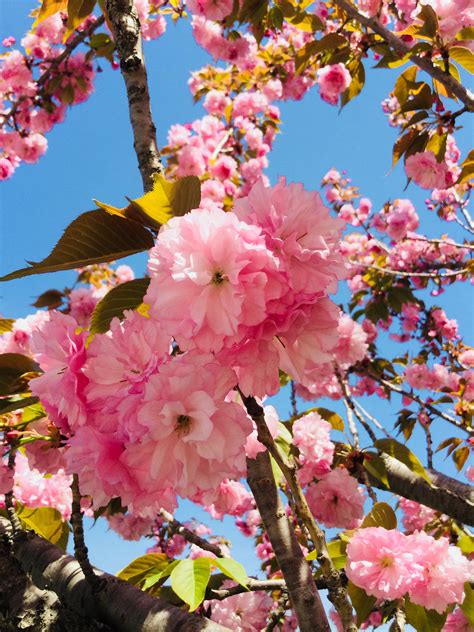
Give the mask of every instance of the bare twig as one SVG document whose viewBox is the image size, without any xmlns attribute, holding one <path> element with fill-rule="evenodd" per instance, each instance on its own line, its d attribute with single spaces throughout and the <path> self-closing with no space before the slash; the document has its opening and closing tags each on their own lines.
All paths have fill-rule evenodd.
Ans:
<svg viewBox="0 0 474 632">
<path fill-rule="evenodd" d="M 350 17 L 379 35 L 387 42 L 392 49 L 402 57 L 408 56 L 412 62 L 446 87 L 448 91 L 458 98 L 466 107 L 470 112 L 474 111 L 474 97 L 471 92 L 467 89 L 451 75 L 446 73 L 440 68 L 434 65 L 428 57 L 422 57 L 413 53 L 410 46 L 384 26 L 375 18 L 372 18 L 362 15 L 352 3 L 347 0 L 334 0 L 334 4 L 338 6 L 346 12 Z"/>
<path fill-rule="evenodd" d="M 226 556 L 218 545 L 207 541 L 199 536 L 191 530 L 186 527 L 180 522 L 175 519 L 172 514 L 163 508 L 161 508 L 159 513 L 166 521 L 170 530 L 171 531 L 182 536 L 188 542 L 196 545 L 202 549 L 210 552 L 220 558 L 228 557 Z"/>
<path fill-rule="evenodd" d="M 447 278 L 464 274 L 469 273 L 469 268 L 450 269 L 444 272 L 440 270 L 425 272 L 394 270 L 389 268 L 378 266 L 374 264 L 368 264 L 356 262 L 350 262 L 351 265 L 358 268 L 360 267 L 375 270 L 384 274 L 392 276 L 396 276 L 412 278 Z M 443 265 L 442 268 L 448 268 L 448 265 Z"/>
</svg>

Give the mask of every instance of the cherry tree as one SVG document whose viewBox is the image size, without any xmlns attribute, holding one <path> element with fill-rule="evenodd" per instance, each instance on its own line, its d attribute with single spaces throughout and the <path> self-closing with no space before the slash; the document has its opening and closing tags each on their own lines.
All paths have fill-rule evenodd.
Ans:
<svg viewBox="0 0 474 632">
<path fill-rule="evenodd" d="M 474 166 L 474 153 L 462 156 L 455 139 L 474 108 L 474 97 L 464 84 L 473 67 L 473 8 L 463 0 L 374 0 L 314 2 L 303 0 L 156 0 L 42 0 L 20 45 L 7 35 L 0 63 L 1 118 L 0 179 L 12 178 L 23 162 L 36 164 L 47 150 L 49 132 L 91 94 L 99 61 L 121 72 L 144 194 L 119 209 L 105 200 L 74 218 L 45 259 L 4 275 L 1 281 L 71 269 L 78 275 L 71 288 L 45 291 L 35 302 L 36 313 L 15 320 L 10 313 L 0 320 L 0 532 L 0 618 L 2 630 L 302 630 L 411 629 L 450 632 L 474 630 L 473 556 L 474 468 L 467 463 L 473 445 L 474 351 L 464 339 L 443 295 L 445 288 L 471 279 L 474 224 L 468 209 Z M 363 90 L 367 69 L 397 70 L 393 88 L 381 106 L 398 135 L 392 151 L 393 166 L 403 159 L 408 189 L 378 209 L 338 165 L 321 176 L 321 194 L 283 177 L 271 184 L 265 172 L 281 122 L 279 104 L 317 90 L 326 103 L 342 109 Z M 161 38 L 170 22 L 189 20 L 195 40 L 213 60 L 191 74 L 188 87 L 207 113 L 190 124 L 172 124 L 164 148 L 157 145 L 142 41 Z M 125 540 L 150 537 L 151 548 L 114 577 L 90 565 L 84 534 L 83 515 L 104 521 Z M 231 515 L 261 563 L 261 572 L 253 577 L 232 555 L 232 544 L 199 522 L 176 520 L 177 499 L 188 499 L 217 519 Z M 148 251 L 147 269 L 138 276 L 119 259 Z M 287 394 L 292 414 L 282 420 L 268 398 L 281 391 Z M 437 215 L 438 233 L 418 233 L 421 214 Z M 408 195 L 415 186 L 427 190 L 426 208 L 417 210 Z M 381 400 L 396 419 L 395 427 L 373 411 Z M 459 481 L 443 471 L 446 456 L 454 462 Z M 64 552 L 70 535 L 75 555 Z"/>
</svg>

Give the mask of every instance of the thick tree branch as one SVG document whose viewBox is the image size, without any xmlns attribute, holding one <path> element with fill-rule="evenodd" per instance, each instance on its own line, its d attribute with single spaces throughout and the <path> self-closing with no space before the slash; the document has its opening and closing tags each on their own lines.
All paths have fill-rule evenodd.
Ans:
<svg viewBox="0 0 474 632">
<path fill-rule="evenodd" d="M 120 61 L 120 67 L 126 86 L 130 117 L 134 138 L 134 146 L 143 183 L 144 190 L 148 191 L 153 188 L 154 174 L 164 172 L 156 140 L 156 129 L 152 118 L 146 68 L 143 54 L 139 19 L 132 0 L 105 0 L 106 14 L 114 36 L 117 51 Z"/>
<path fill-rule="evenodd" d="M 20 630 L 32 632 L 38 631 L 45 632 L 87 632 L 112 632 L 109 627 L 94 621 L 88 617 L 84 612 L 82 616 L 64 606 L 57 595 L 51 591 L 38 589 L 30 580 L 17 561 L 11 554 L 10 547 L 0 537 L 0 631 L 5 632 L 16 632 Z"/>
<path fill-rule="evenodd" d="M 320 565 L 323 576 L 326 580 L 329 592 L 329 598 L 340 616 L 344 630 L 348 632 L 356 632 L 357 628 L 353 622 L 353 614 L 352 607 L 349 601 L 346 589 L 328 551 L 324 533 L 315 522 L 299 483 L 294 463 L 289 463 L 282 457 L 275 444 L 266 424 L 263 409 L 253 397 L 245 397 L 241 391 L 240 393 L 248 413 L 256 424 L 259 441 L 265 446 L 276 462 L 283 474 L 291 491 L 298 515 L 304 524 L 318 553 L 317 559 Z"/>
<path fill-rule="evenodd" d="M 96 571 L 104 581 L 104 587 L 98 594 L 94 594 L 90 583 L 86 580 L 77 560 L 49 542 L 32 532 L 23 532 L 24 537 L 16 539 L 12 547 L 13 555 L 38 588 L 54 592 L 66 607 L 82 615 L 85 613 L 94 620 L 101 622 L 118 632 L 197 632 L 203 631 L 216 632 L 229 632 L 226 628 L 206 619 L 193 615 L 164 601 L 151 596 L 132 585 L 104 572 Z M 6 518 L 0 518 L 0 535 L 9 534 L 11 527 Z"/>
<path fill-rule="evenodd" d="M 429 468 L 425 468 L 432 482 L 431 486 L 422 478 L 408 469 L 404 464 L 389 455 L 381 454 L 386 468 L 386 473 L 391 491 L 405 498 L 419 502 L 451 517 L 458 521 L 467 525 L 474 526 L 474 488 Z M 379 480 L 369 474 L 369 479 L 372 485 L 381 489 L 386 489 L 385 485 Z"/>
<path fill-rule="evenodd" d="M 334 4 L 343 9 L 348 16 L 379 35 L 388 43 L 393 50 L 401 56 L 409 55 L 412 62 L 446 87 L 450 93 L 457 97 L 460 101 L 464 103 L 467 109 L 472 112 L 474 111 L 474 97 L 471 92 L 467 89 L 451 75 L 446 73 L 440 68 L 434 65 L 429 58 L 413 54 L 410 47 L 406 43 L 385 27 L 379 23 L 377 19 L 364 16 L 357 9 L 349 0 L 333 0 Z"/>
<path fill-rule="evenodd" d="M 329 632 L 329 626 L 323 606 L 309 566 L 304 557 L 294 531 L 291 526 L 274 480 L 269 453 L 265 451 L 257 455 L 256 459 L 247 459 L 248 482 L 254 497 L 263 522 L 264 527 L 272 546 L 277 562 L 286 582 L 291 603 L 298 620 L 301 632 Z"/>
</svg>

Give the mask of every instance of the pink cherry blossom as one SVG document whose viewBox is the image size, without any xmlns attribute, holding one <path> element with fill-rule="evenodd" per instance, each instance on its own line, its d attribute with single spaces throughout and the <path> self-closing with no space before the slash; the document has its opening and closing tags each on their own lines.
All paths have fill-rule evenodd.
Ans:
<svg viewBox="0 0 474 632">
<path fill-rule="evenodd" d="M 204 16 L 209 20 L 221 21 L 232 12 L 233 0 L 187 0 L 187 6 L 192 13 Z"/>
<path fill-rule="evenodd" d="M 293 440 L 300 452 L 300 457 L 303 467 L 300 473 L 300 479 L 303 484 L 307 483 L 315 477 L 320 477 L 330 472 L 335 447 L 330 438 L 331 425 L 326 421 L 321 418 L 319 414 L 311 412 L 296 420 L 293 425 Z"/>
<path fill-rule="evenodd" d="M 413 179 L 416 184 L 425 189 L 443 188 L 449 185 L 448 171 L 445 162 L 438 162 L 433 152 L 429 151 L 413 154 L 406 159 L 405 166 L 405 170 L 408 177 Z"/>
<path fill-rule="evenodd" d="M 420 504 L 415 501 L 409 500 L 404 498 L 400 498 L 399 501 L 400 506 L 403 512 L 403 526 L 408 531 L 422 530 L 425 525 L 433 520 L 436 516 L 436 511 L 430 508 Z"/>
<path fill-rule="evenodd" d="M 342 63 L 329 65 L 319 69 L 317 73 L 317 80 L 320 90 L 320 94 L 322 99 L 332 105 L 337 105 L 339 95 L 345 91 L 349 86 L 352 80 L 350 73 Z"/>
<path fill-rule="evenodd" d="M 259 632 L 264 629 L 268 615 L 273 605 L 273 601 L 271 597 L 261 590 L 260 592 L 247 592 L 232 596 L 220 601 L 213 601 L 205 602 L 206 607 L 210 605 L 211 611 L 210 618 L 217 623 L 236 632 Z M 222 584 L 222 588 L 229 588 L 236 585 L 232 580 L 227 580 Z"/>
<path fill-rule="evenodd" d="M 447 615 L 446 621 L 442 629 L 443 632 L 472 632 L 473 628 L 461 609 L 462 608 L 455 608 L 455 610 Z"/>
<path fill-rule="evenodd" d="M 410 548 L 418 557 L 418 563 L 422 568 L 422 574 L 415 577 L 410 588 L 410 598 L 412 602 L 421 605 L 426 608 L 435 610 L 440 613 L 444 612 L 448 605 L 455 603 L 460 604 L 464 599 L 464 584 L 474 579 L 474 565 L 463 555 L 458 547 L 450 546 L 448 538 L 441 537 L 437 540 L 421 530 L 409 537 Z"/>
<path fill-rule="evenodd" d="M 318 482 L 309 485 L 306 494 L 309 506 L 315 518 L 329 528 L 335 527 L 345 529 L 352 529 L 358 527 L 364 514 L 364 494 L 354 478 L 350 476 L 346 469 L 338 467 L 327 474 Z"/>
<path fill-rule="evenodd" d="M 403 597 L 412 585 L 414 580 L 422 577 L 423 568 L 420 562 L 419 553 L 408 546 L 407 537 L 397 530 L 388 530 L 381 527 L 371 527 L 358 530 L 347 545 L 347 556 L 346 573 L 350 581 L 364 590 L 369 594 L 381 599 L 387 599 L 391 600 Z"/>
</svg>

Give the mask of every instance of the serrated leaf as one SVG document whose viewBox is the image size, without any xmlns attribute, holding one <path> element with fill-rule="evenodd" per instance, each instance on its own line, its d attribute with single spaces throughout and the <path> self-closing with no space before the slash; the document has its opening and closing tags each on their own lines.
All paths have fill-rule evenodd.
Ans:
<svg viewBox="0 0 474 632">
<path fill-rule="evenodd" d="M 64 270 L 68 270 L 93 264 L 116 260 L 125 257 L 150 249 L 154 244 L 153 236 L 146 228 L 130 220 L 109 215 L 102 210 L 93 210 L 82 214 L 73 221 L 66 229 L 49 256 L 40 262 L 30 262 L 30 267 L 21 269 L 1 277 L 0 281 L 7 281 L 34 274 L 40 274 Z"/>
<path fill-rule="evenodd" d="M 67 523 L 63 521 L 61 515 L 58 510 L 50 507 L 29 508 L 17 503 L 15 507 L 15 511 L 23 525 L 28 529 L 32 530 L 45 539 L 65 550 L 67 546 L 69 531 Z"/>
<path fill-rule="evenodd" d="M 373 609 L 377 600 L 374 596 L 369 595 L 361 588 L 355 585 L 351 582 L 348 582 L 347 591 L 357 615 L 357 625 L 359 626 L 366 620 Z"/>
<path fill-rule="evenodd" d="M 414 627 L 417 632 L 440 632 L 444 625 L 446 618 L 446 614 L 440 614 L 433 610 L 428 610 L 419 605 L 412 603 L 407 596 L 405 600 L 405 613 L 407 622 Z"/>
<path fill-rule="evenodd" d="M 346 104 L 360 93 L 365 83 L 365 71 L 364 66 L 362 62 L 358 62 L 358 64 L 354 70 L 350 68 L 352 79 L 351 83 L 346 91 L 342 93 L 341 98 L 341 107 L 344 107 Z"/>
<path fill-rule="evenodd" d="M 37 16 L 31 28 L 36 28 L 40 23 L 49 17 L 61 11 L 66 11 L 67 7 L 67 0 L 43 0 L 41 7 Z"/>
<path fill-rule="evenodd" d="M 122 318 L 123 314 L 126 309 L 135 309 L 142 304 L 145 295 L 150 281 L 150 278 L 139 278 L 121 284 L 115 287 L 106 294 L 96 306 L 91 318 L 90 331 L 93 334 L 107 332 L 114 317 Z"/>
<path fill-rule="evenodd" d="M 359 528 L 378 527 L 382 527 L 388 530 L 395 529 L 397 525 L 397 518 L 392 508 L 387 503 L 379 502 L 374 505 L 370 512 L 366 515 Z"/>
<path fill-rule="evenodd" d="M 97 205 L 107 213 L 131 220 L 156 230 L 174 216 L 181 216 L 193 209 L 198 207 L 200 202 L 200 180 L 195 176 L 187 176 L 174 182 L 169 181 L 160 175 L 156 175 L 153 190 L 140 197 L 129 201 L 129 205 L 123 208 L 119 208 L 94 200 Z"/>
<path fill-rule="evenodd" d="M 32 396 L 28 397 L 6 398 L 0 399 L 0 416 L 10 412 L 28 407 L 29 405 L 37 403 L 39 401 L 37 397 Z"/>
<path fill-rule="evenodd" d="M 37 363 L 33 361 L 30 357 L 19 354 L 11 353 L 0 354 L 0 395 L 11 395 L 16 393 L 20 393 L 25 391 L 27 380 L 23 378 L 26 374 L 33 373 L 40 373 L 41 369 Z"/>
<path fill-rule="evenodd" d="M 423 466 L 417 457 L 404 445 L 393 439 L 380 439 L 373 444 L 381 451 L 391 456 L 404 464 L 411 471 L 419 475 L 427 482 L 431 485 L 431 481 Z"/>
<path fill-rule="evenodd" d="M 388 479 L 387 474 L 386 466 L 383 460 L 379 455 L 375 453 L 370 453 L 368 452 L 364 454 L 364 460 L 363 464 L 365 469 L 373 476 L 377 479 L 381 481 L 388 489 L 390 488 Z"/>
<path fill-rule="evenodd" d="M 226 576 L 235 581 L 239 584 L 245 587 L 248 585 L 249 578 L 242 564 L 241 564 L 235 560 L 228 558 L 209 558 L 211 563 L 222 571 Z"/>
<path fill-rule="evenodd" d="M 149 553 L 135 559 L 123 569 L 117 573 L 118 577 L 137 586 L 141 585 L 147 577 L 154 575 L 164 570 L 170 564 L 170 558 L 163 553 Z"/>
<path fill-rule="evenodd" d="M 169 576 L 174 568 L 180 563 L 180 560 L 169 560 L 169 564 L 157 573 L 147 577 L 142 587 L 142 589 L 146 591 L 153 587 L 159 582 Z"/>
<path fill-rule="evenodd" d="M 331 424 L 331 425 L 335 430 L 344 431 L 344 422 L 341 416 L 335 412 L 325 408 L 321 407 L 317 407 L 313 409 L 316 412 L 326 421 Z"/>
<path fill-rule="evenodd" d="M 193 560 L 189 559 L 181 560 L 179 564 L 173 569 L 170 576 L 172 590 L 188 605 L 191 612 L 195 610 L 200 605 L 204 599 L 206 590 L 210 577 L 210 564 L 215 562 L 209 558 L 201 557 Z"/>
</svg>

